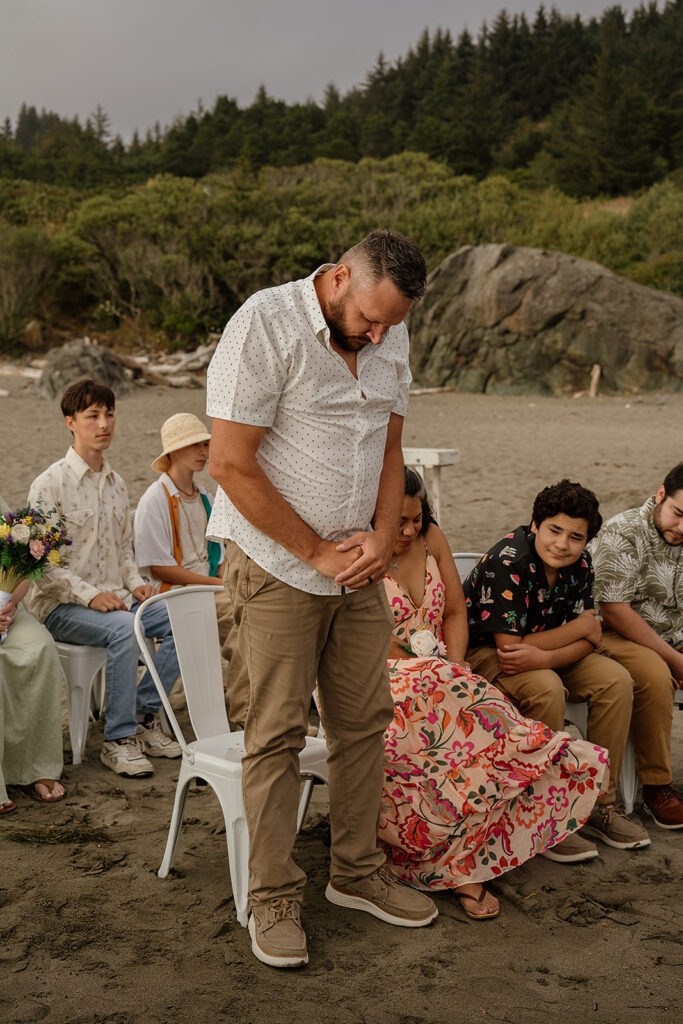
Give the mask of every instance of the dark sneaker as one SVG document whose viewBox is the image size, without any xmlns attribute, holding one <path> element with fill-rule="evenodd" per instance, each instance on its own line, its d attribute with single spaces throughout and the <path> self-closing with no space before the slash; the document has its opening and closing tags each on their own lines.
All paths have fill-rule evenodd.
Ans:
<svg viewBox="0 0 683 1024">
<path fill-rule="evenodd" d="M 643 785 L 643 799 L 645 809 L 659 827 L 669 830 L 683 829 L 683 801 L 672 785 Z"/>
<path fill-rule="evenodd" d="M 270 966 L 282 968 L 300 966 L 308 963 L 306 937 L 300 921 L 300 904 L 295 899 L 279 898 L 252 907 L 247 927 L 252 940 L 252 951 L 260 961 Z"/>
<path fill-rule="evenodd" d="M 343 886 L 334 886 L 330 881 L 326 890 L 326 898 L 334 904 L 351 909 L 358 909 L 369 913 L 383 921 L 394 925 L 406 927 L 420 927 L 428 924 L 438 916 L 438 909 L 428 896 L 402 883 L 387 867 L 383 866 L 370 875 Z"/>
<path fill-rule="evenodd" d="M 598 857 L 598 852 L 594 843 L 581 837 L 577 833 L 572 833 L 559 843 L 547 850 L 544 851 L 539 855 L 556 862 L 563 863 L 578 863 L 590 860 Z"/>
<path fill-rule="evenodd" d="M 627 850 L 643 848 L 650 845 L 650 839 L 644 828 L 637 822 L 629 818 L 614 804 L 597 804 L 583 829 L 584 832 L 599 839 L 604 843 L 614 848 Z"/>
</svg>

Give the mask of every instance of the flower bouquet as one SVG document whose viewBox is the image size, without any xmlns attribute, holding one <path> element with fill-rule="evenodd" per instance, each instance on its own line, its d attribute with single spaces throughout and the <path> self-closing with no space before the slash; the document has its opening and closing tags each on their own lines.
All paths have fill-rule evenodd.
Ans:
<svg viewBox="0 0 683 1024">
<path fill-rule="evenodd" d="M 51 523 L 42 511 L 29 507 L 23 507 L 15 511 L 0 514 L 0 607 L 5 605 L 24 578 L 34 582 L 63 560 L 59 549 L 71 543 L 60 518 Z M 0 635 L 0 643 L 5 639 L 6 631 Z M 52 515 L 55 510 L 47 514 Z"/>
</svg>

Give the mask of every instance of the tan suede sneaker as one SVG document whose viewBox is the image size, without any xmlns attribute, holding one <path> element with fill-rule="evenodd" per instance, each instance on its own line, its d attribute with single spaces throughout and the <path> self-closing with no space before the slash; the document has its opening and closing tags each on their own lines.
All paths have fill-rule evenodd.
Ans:
<svg viewBox="0 0 683 1024">
<path fill-rule="evenodd" d="M 343 886 L 334 886 L 331 881 L 326 888 L 326 897 L 331 903 L 350 909 L 357 909 L 369 913 L 387 923 L 405 927 L 421 927 L 427 925 L 438 916 L 438 911 L 434 903 L 427 895 L 401 882 L 386 866 L 382 866 L 370 875 Z"/>
<path fill-rule="evenodd" d="M 252 941 L 252 951 L 261 962 L 274 967 L 296 967 L 308 963 L 306 936 L 300 921 L 300 904 L 294 899 L 278 898 L 253 907 L 248 922 L 248 928 Z"/>
<path fill-rule="evenodd" d="M 599 839 L 604 843 L 614 848 L 628 850 L 644 848 L 650 845 L 650 839 L 645 829 L 637 822 L 630 818 L 618 807 L 614 804 L 597 804 L 583 829 L 584 833 Z"/>
<path fill-rule="evenodd" d="M 561 842 L 550 849 L 541 852 L 540 856 L 559 863 L 579 863 L 599 857 L 599 855 L 594 843 L 576 834 L 572 833 Z"/>
</svg>

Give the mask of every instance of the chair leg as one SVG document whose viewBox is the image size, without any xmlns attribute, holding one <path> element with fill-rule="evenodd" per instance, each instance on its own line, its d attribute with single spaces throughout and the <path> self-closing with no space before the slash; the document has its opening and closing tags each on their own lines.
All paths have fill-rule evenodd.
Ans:
<svg viewBox="0 0 683 1024">
<path fill-rule="evenodd" d="M 181 827 L 189 784 L 194 776 L 190 774 L 185 765 L 181 764 L 171 820 L 167 842 L 161 865 L 158 872 L 158 877 L 163 878 L 167 876 L 173 864 Z"/>
<path fill-rule="evenodd" d="M 103 665 L 94 678 L 90 695 L 90 709 L 95 720 L 98 720 L 101 716 L 105 701 L 105 669 Z"/>
<path fill-rule="evenodd" d="M 618 787 L 620 791 L 624 802 L 626 813 L 630 815 L 634 809 L 635 801 L 638 785 L 638 776 L 634 749 L 630 736 L 626 745 Z"/>
<path fill-rule="evenodd" d="M 87 737 L 89 702 L 89 690 L 77 683 L 72 682 L 67 688 L 67 697 L 69 721 L 69 730 L 72 749 L 72 760 L 74 765 L 81 764 Z"/>
<path fill-rule="evenodd" d="M 226 837 L 230 877 L 237 919 L 242 927 L 246 927 L 248 919 L 249 839 L 246 818 L 243 805 L 241 779 L 237 781 L 221 780 L 221 788 L 214 787 L 223 811 L 226 830 Z"/>
<path fill-rule="evenodd" d="M 312 794 L 314 783 L 314 777 L 310 775 L 302 775 L 303 785 L 297 815 L 297 834 L 299 833 L 304 822 Z"/>
</svg>

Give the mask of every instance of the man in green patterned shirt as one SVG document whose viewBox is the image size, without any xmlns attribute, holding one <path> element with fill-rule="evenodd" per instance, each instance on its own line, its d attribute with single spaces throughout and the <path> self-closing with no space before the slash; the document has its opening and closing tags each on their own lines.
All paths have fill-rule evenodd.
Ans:
<svg viewBox="0 0 683 1024">
<path fill-rule="evenodd" d="M 594 599 L 598 602 L 606 629 L 602 638 L 611 654 L 629 670 L 636 687 L 647 682 L 650 712 L 632 724 L 632 734 L 645 808 L 659 826 L 668 829 L 683 829 L 683 801 L 672 785 L 670 746 L 674 690 L 683 685 L 683 466 L 682 461 L 668 473 L 656 494 L 640 507 L 623 512 L 607 522 L 590 546 L 595 570 Z"/>
</svg>

